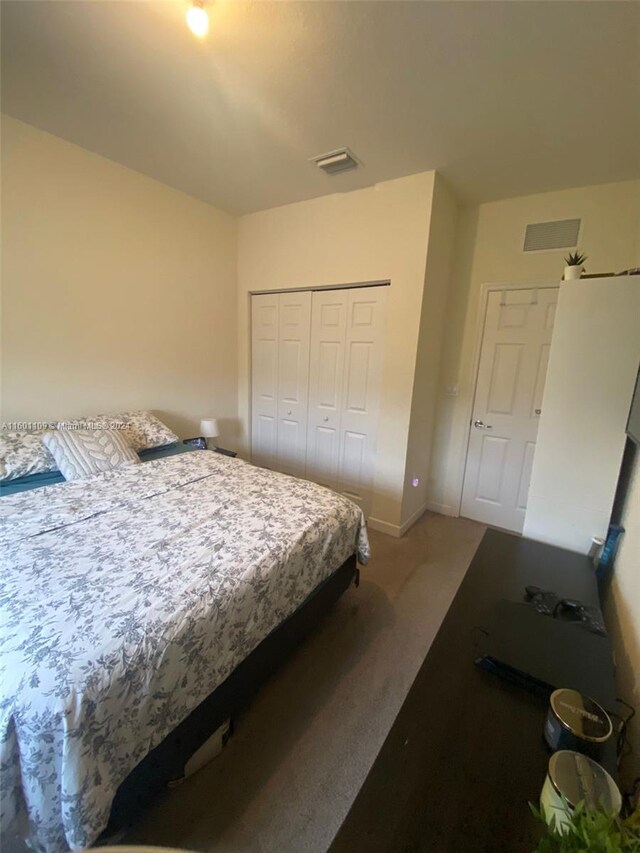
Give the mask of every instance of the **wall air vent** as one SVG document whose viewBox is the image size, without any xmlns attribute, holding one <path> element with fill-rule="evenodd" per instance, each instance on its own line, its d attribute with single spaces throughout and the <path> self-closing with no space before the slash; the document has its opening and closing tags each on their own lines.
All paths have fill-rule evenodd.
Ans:
<svg viewBox="0 0 640 853">
<path fill-rule="evenodd" d="M 577 247 L 581 223 L 581 219 L 567 219 L 563 220 L 529 224 L 526 228 L 523 252 L 572 248 Z"/>
<path fill-rule="evenodd" d="M 310 162 L 314 162 L 321 170 L 330 175 L 340 172 L 356 168 L 361 164 L 355 156 L 348 148 L 343 148 L 328 153 L 311 158 Z"/>
</svg>

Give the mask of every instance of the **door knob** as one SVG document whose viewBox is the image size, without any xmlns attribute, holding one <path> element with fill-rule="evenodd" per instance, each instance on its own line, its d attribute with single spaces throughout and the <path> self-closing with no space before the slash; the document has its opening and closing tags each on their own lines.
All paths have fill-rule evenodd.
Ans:
<svg viewBox="0 0 640 853">
<path fill-rule="evenodd" d="M 328 422 L 329 419 L 328 416 L 324 416 L 323 420 L 324 422 Z"/>
<path fill-rule="evenodd" d="M 480 429 L 491 429 L 492 425 L 485 424 L 482 420 L 474 420 L 473 425 L 475 428 Z"/>
<path fill-rule="evenodd" d="M 287 413 L 287 415 L 291 415 L 292 411 L 291 413 L 291 410 L 288 410 Z"/>
</svg>

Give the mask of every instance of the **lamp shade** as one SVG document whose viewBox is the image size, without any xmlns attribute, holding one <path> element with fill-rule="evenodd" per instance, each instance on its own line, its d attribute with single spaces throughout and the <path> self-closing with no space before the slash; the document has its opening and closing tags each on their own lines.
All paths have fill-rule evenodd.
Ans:
<svg viewBox="0 0 640 853">
<path fill-rule="evenodd" d="M 206 418 L 201 420 L 200 425 L 200 430 L 203 437 L 211 438 L 215 438 L 219 436 L 219 429 L 217 419 L 213 418 Z"/>
</svg>

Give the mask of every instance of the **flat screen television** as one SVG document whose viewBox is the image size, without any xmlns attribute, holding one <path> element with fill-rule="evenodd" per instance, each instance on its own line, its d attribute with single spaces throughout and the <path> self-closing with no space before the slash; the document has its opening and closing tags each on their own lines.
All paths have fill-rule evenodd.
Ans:
<svg viewBox="0 0 640 853">
<path fill-rule="evenodd" d="M 637 377 L 626 429 L 627 435 L 634 441 L 636 445 L 640 446 L 640 369 Z"/>
</svg>

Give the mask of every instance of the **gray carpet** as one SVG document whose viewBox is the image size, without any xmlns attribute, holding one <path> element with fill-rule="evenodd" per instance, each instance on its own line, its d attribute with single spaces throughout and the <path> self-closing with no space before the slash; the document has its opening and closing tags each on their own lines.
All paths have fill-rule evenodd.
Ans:
<svg viewBox="0 0 640 853">
<path fill-rule="evenodd" d="M 372 560 L 363 570 L 360 588 L 348 590 L 319 628 L 264 687 L 236 723 L 236 732 L 222 754 L 204 769 L 160 799 L 119 842 L 181 847 L 197 851 L 304 853 L 323 853 L 328 847 L 369 770 L 462 579 L 484 531 L 482 524 L 427 513 L 401 540 L 371 531 Z"/>
</svg>

